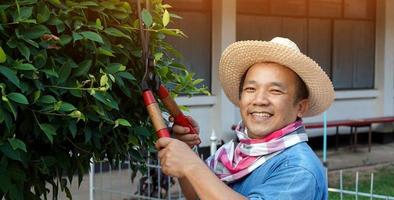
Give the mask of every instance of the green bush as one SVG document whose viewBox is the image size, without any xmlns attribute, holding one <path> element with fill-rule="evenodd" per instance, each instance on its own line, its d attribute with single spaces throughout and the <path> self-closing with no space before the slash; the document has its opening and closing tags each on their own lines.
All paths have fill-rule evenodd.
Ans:
<svg viewBox="0 0 394 200">
<path fill-rule="evenodd" d="M 84 174 L 88 172 L 89 160 L 92 156 L 98 160 L 107 157 L 111 160 L 120 160 L 129 159 L 133 166 L 144 161 L 143 153 L 153 149 L 152 143 L 155 139 L 147 113 L 143 105 L 139 83 L 145 71 L 141 61 L 141 45 L 136 0 L 98 0 L 92 1 L 74 0 L 2 0 L 0 4 L 0 89 L 1 93 L 0 112 L 0 198 L 11 199 L 34 199 L 47 198 L 49 184 L 56 197 L 59 189 L 71 196 L 67 187 L 76 173 L 80 183 Z M 166 10 L 170 7 L 159 0 L 150 0 L 150 10 L 143 9 L 141 14 L 145 30 L 150 32 L 150 48 L 155 59 L 155 72 L 161 77 L 162 81 L 176 93 L 192 94 L 206 92 L 205 88 L 194 87 L 202 80 L 194 80 L 193 75 L 173 58 L 176 52 L 164 39 L 169 35 L 182 37 L 183 33 L 179 30 L 166 27 L 175 16 Z"/>
</svg>

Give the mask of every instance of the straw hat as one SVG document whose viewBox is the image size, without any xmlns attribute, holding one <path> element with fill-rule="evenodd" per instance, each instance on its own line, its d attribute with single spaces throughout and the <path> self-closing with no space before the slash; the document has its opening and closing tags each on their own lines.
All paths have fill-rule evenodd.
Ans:
<svg viewBox="0 0 394 200">
<path fill-rule="evenodd" d="M 226 48 L 221 57 L 219 68 L 219 78 L 225 93 L 232 103 L 239 107 L 239 85 L 242 77 L 249 67 L 256 63 L 263 62 L 274 62 L 286 66 L 295 72 L 305 83 L 309 92 L 309 108 L 304 115 L 304 117 L 317 115 L 327 109 L 333 101 L 335 95 L 332 83 L 327 75 L 315 61 L 302 53 L 300 51 L 296 44 L 287 38 L 276 37 L 269 41 L 239 41 L 232 44 Z"/>
</svg>

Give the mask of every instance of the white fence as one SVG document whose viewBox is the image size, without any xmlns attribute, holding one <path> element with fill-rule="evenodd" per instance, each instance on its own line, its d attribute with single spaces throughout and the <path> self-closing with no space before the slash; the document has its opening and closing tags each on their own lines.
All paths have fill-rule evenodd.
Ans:
<svg viewBox="0 0 394 200">
<path fill-rule="evenodd" d="M 138 173 L 134 174 L 129 163 L 125 164 L 119 163 L 116 169 L 112 169 L 108 162 L 100 162 L 97 168 L 92 159 L 90 174 L 90 200 L 112 199 L 133 200 L 147 199 L 151 200 L 174 199 L 184 199 L 182 195 L 180 187 L 176 179 L 164 175 L 161 171 L 157 159 L 147 159 L 147 171 L 146 175 Z M 329 199 L 354 199 L 358 200 L 360 198 L 394 200 L 394 196 L 390 196 L 387 194 L 376 194 L 373 187 L 376 187 L 374 179 L 374 173 L 370 173 L 369 191 L 360 191 L 359 172 L 355 172 L 355 177 L 350 178 L 355 188 L 345 188 L 343 171 L 341 169 L 338 173 L 339 183 L 337 187 L 328 187 Z M 213 133 L 211 140 L 211 155 L 216 149 L 216 138 Z M 332 197 L 335 193 L 338 197 Z M 134 181 L 131 179 L 134 175 Z"/>
<path fill-rule="evenodd" d="M 355 172 L 355 179 L 352 179 L 354 187 L 354 190 L 344 188 L 344 179 L 343 170 L 341 170 L 337 173 L 339 173 L 339 184 L 338 188 L 332 188 L 334 187 L 327 188 L 331 195 L 335 193 L 339 194 L 339 199 L 341 200 L 345 198 L 349 199 L 349 198 L 358 200 L 360 196 L 361 197 L 366 197 L 370 199 L 377 199 L 394 200 L 394 196 L 390 196 L 386 194 L 378 194 L 374 193 L 374 187 L 376 187 L 374 178 L 374 174 L 372 171 L 369 175 L 369 186 L 368 191 L 360 191 L 359 171 Z M 394 191 L 394 188 L 392 188 L 392 191 Z"/>
<path fill-rule="evenodd" d="M 148 159 L 147 170 L 146 176 L 139 173 L 134 175 L 129 163 L 119 163 L 116 169 L 112 168 L 107 161 L 101 162 L 96 165 L 96 167 L 92 161 L 90 177 L 90 200 L 112 199 L 135 200 L 150 199 L 148 200 L 179 199 L 184 199 L 179 185 L 175 179 L 162 174 L 160 167 L 155 159 Z M 330 196 L 336 193 L 338 194 L 336 199 L 354 199 L 358 200 L 361 197 L 372 199 L 377 199 L 394 200 L 394 196 L 390 196 L 386 194 L 379 194 L 375 193 L 374 188 L 375 186 L 374 173 L 370 173 L 369 184 L 368 191 L 360 191 L 359 171 L 355 172 L 355 176 L 353 180 L 353 188 L 344 188 L 344 177 L 342 169 L 338 173 L 339 183 L 337 187 L 332 187 L 328 188 Z M 130 180 L 132 176 L 134 176 L 134 181 Z"/>
<path fill-rule="evenodd" d="M 180 187 L 176 179 L 162 174 L 162 173 L 156 159 L 148 159 L 146 166 L 146 174 L 142 174 L 131 169 L 130 162 L 120 163 L 115 167 L 111 166 L 107 160 L 96 163 L 91 162 L 91 168 L 89 176 L 90 183 L 89 188 L 89 195 L 90 200 L 104 200 L 113 199 L 120 200 L 118 199 L 127 200 L 144 200 L 142 199 L 157 200 L 184 199 L 182 195 Z"/>
</svg>

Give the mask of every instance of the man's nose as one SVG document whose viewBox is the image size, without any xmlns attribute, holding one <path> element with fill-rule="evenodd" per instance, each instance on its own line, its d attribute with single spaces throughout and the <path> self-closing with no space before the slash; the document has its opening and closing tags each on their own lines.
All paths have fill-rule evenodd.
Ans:
<svg viewBox="0 0 394 200">
<path fill-rule="evenodd" d="M 268 94 L 264 91 L 257 91 L 255 94 L 253 101 L 253 104 L 256 105 L 262 106 L 262 105 L 264 106 L 269 105 L 270 101 L 269 103 Z"/>
</svg>

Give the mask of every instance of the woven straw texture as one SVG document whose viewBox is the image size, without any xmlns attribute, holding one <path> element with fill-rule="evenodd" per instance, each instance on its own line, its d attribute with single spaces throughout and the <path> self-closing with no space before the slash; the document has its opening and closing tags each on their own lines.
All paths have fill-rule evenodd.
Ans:
<svg viewBox="0 0 394 200">
<path fill-rule="evenodd" d="M 300 52 L 298 48 L 294 43 L 287 39 L 285 40 L 289 41 L 287 45 L 275 42 L 261 41 L 256 41 L 252 40 L 235 42 L 225 49 L 222 55 L 219 66 L 219 79 L 223 88 L 225 93 L 232 103 L 239 107 L 239 86 L 242 75 L 246 72 L 246 70 L 254 64 L 260 62 L 274 62 L 288 67 L 298 74 L 305 83 L 309 91 L 309 98 L 310 102 L 308 111 L 304 115 L 304 117 L 317 115 L 326 110 L 332 104 L 335 95 L 332 83 L 326 74 L 317 63 L 310 58 Z"/>
</svg>

